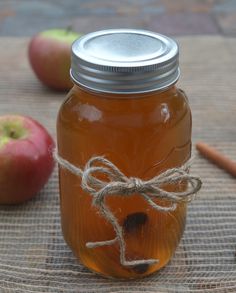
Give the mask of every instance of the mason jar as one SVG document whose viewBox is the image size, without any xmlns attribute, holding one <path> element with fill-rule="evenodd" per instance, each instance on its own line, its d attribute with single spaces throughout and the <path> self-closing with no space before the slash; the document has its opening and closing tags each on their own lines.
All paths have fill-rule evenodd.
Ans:
<svg viewBox="0 0 236 293">
<path fill-rule="evenodd" d="M 175 86 L 180 76 L 179 63 L 179 52 L 177 43 L 172 39 L 163 35 L 148 31 L 131 29 L 113 29 L 90 33 L 76 40 L 72 46 L 72 54 L 71 75 L 74 85 L 60 109 L 57 122 L 58 155 L 73 165 L 83 169 L 89 160 L 96 156 L 110 161 L 127 178 L 138 178 L 143 181 L 148 180 L 169 169 L 182 166 L 191 156 L 191 113 L 187 97 L 184 92 Z M 186 202 L 180 202 L 172 209 L 168 209 L 170 203 L 163 198 L 151 199 L 155 204 L 164 208 L 159 210 L 152 207 L 141 191 L 126 195 L 117 193 L 104 197 L 103 201 L 118 224 L 123 243 L 117 241 L 117 232 L 109 217 L 103 214 L 100 206 L 94 204 L 94 196 L 81 187 L 81 177 L 66 168 L 60 167 L 59 172 L 61 219 L 63 235 L 71 250 L 87 268 L 104 276 L 122 278 L 139 278 L 150 274 L 160 269 L 168 263 L 177 248 L 184 230 L 186 215 Z M 95 172 L 94 177 L 106 182 L 110 180 L 108 175 Z M 177 190 L 177 185 L 167 186 L 166 190 Z M 182 184 L 182 191 L 187 185 Z"/>
</svg>

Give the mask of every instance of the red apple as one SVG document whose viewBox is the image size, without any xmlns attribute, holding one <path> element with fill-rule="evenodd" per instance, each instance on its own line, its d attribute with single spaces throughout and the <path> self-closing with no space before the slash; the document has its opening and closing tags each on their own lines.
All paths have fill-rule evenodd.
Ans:
<svg viewBox="0 0 236 293">
<path fill-rule="evenodd" d="M 54 147 L 54 142 L 52 138 L 44 127 L 32 118 L 18 115 L 5 115 L 0 117 L 0 204 L 15 204 L 23 202 L 31 198 L 36 195 L 38 191 L 42 188 L 49 178 L 53 170 L 54 162 L 52 155 L 52 150 Z"/>
<path fill-rule="evenodd" d="M 70 74 L 69 74 L 71 59 L 71 46 L 74 40 L 75 40 L 81 36 L 76 33 L 69 30 L 56 29 L 52 29 L 40 33 L 32 38 L 29 45 L 28 54 L 30 63 L 36 75 L 41 82 L 47 86 L 54 89 L 59 90 L 69 90 L 73 85 L 70 79 Z"/>
</svg>

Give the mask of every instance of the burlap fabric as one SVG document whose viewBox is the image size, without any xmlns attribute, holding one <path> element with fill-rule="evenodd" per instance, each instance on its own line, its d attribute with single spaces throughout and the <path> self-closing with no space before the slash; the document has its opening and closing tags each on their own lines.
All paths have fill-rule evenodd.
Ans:
<svg viewBox="0 0 236 293">
<path fill-rule="evenodd" d="M 53 293 L 102 292 L 150 292 L 236 292 L 236 180 L 204 159 L 197 155 L 192 170 L 193 174 L 197 174 L 202 177 L 204 185 L 196 200 L 190 206 L 185 234 L 171 262 L 161 271 L 147 278 L 134 281 L 118 281 L 105 279 L 90 272 L 77 261 L 65 243 L 61 234 L 57 175 L 56 170 L 47 185 L 34 200 L 20 206 L 10 207 L 0 206 L 0 293 L 15 292 L 48 292 Z M 236 157 L 236 40 L 219 37 L 180 37 L 182 78 L 179 84 L 188 93 L 193 113 L 193 142 L 200 139 L 213 145 L 233 159 Z M 46 90 L 34 77 L 27 62 L 27 49 L 28 39 L 0 38 L 0 113 L 18 113 L 32 116 L 40 121 L 55 135 L 55 119 L 59 107 L 65 95 Z"/>
</svg>

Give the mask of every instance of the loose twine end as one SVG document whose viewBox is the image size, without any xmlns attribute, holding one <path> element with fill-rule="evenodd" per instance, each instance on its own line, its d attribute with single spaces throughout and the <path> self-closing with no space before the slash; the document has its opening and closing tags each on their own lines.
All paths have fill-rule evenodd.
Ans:
<svg viewBox="0 0 236 293">
<path fill-rule="evenodd" d="M 190 175 L 187 171 L 190 166 L 190 161 L 180 167 L 166 170 L 166 171 L 146 181 L 139 178 L 127 177 L 110 161 L 103 157 L 92 157 L 86 164 L 83 170 L 61 157 L 56 150 L 53 153 L 54 158 L 62 168 L 81 178 L 81 185 L 82 189 L 93 197 L 93 204 L 98 208 L 101 215 L 112 225 L 116 235 L 115 239 L 93 242 L 86 242 L 86 248 L 93 249 L 99 247 L 112 245 L 118 242 L 120 249 L 120 263 L 124 266 L 134 266 L 144 264 L 155 264 L 160 261 L 156 259 L 126 260 L 126 246 L 123 234 L 123 229 L 114 215 L 106 204 L 105 202 L 105 198 L 112 195 L 127 196 L 137 193 L 146 200 L 149 205 L 154 209 L 160 212 L 170 212 L 175 210 L 178 203 L 189 202 L 194 198 L 196 193 L 200 190 L 202 183 L 199 177 Z M 183 191 L 166 191 L 162 186 L 171 185 L 181 185 L 184 181 L 187 186 Z M 107 175 L 110 181 L 104 181 L 97 178 L 94 173 L 98 174 L 98 173 Z M 156 199 L 162 199 L 170 204 L 167 206 L 162 206 L 153 201 Z"/>
</svg>

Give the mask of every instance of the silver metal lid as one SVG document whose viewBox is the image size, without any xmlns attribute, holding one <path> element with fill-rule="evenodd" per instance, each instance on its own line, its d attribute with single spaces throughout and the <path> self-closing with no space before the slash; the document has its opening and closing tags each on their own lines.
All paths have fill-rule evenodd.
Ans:
<svg viewBox="0 0 236 293">
<path fill-rule="evenodd" d="M 179 79 L 178 49 L 177 43 L 173 40 L 165 36 L 150 31 L 131 29 L 112 29 L 90 33 L 80 38 L 73 43 L 72 48 L 72 55 L 71 76 L 74 82 L 82 86 L 91 90 L 102 92 L 123 94 L 144 93 L 163 89 L 175 83 Z"/>
</svg>

